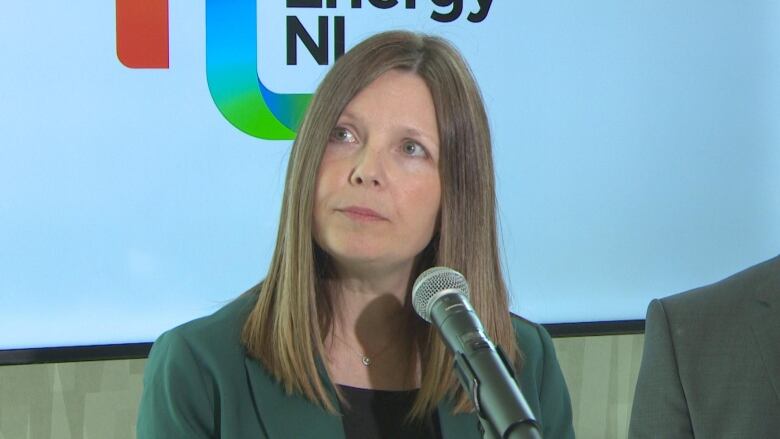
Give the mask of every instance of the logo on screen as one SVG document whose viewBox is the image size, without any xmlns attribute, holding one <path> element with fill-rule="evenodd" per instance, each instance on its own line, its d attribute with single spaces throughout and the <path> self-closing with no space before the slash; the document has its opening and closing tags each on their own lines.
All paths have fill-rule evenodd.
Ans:
<svg viewBox="0 0 780 439">
<path fill-rule="evenodd" d="M 266 87 L 258 74 L 257 43 L 257 0 L 206 0 L 206 68 L 208 88 L 215 104 L 225 119 L 240 130 L 255 137 L 271 140 L 292 140 L 312 94 L 276 93 Z M 117 57 L 127 68 L 146 68 L 165 69 L 169 67 L 169 21 L 168 0 L 116 0 L 116 25 Z M 334 60 L 344 53 L 345 37 L 345 16 L 318 16 L 316 32 L 309 33 L 295 15 L 287 15 L 286 20 L 287 65 L 297 65 L 299 41 L 318 64 L 325 65 Z M 450 9 L 444 12 L 435 10 L 429 15 L 433 20 L 446 23 L 457 20 L 463 12 L 463 0 L 434 0 L 435 5 Z M 332 9 L 337 7 L 337 0 L 286 0 L 287 9 L 304 8 Z M 416 8 L 416 0 L 366 0 L 373 8 L 389 9 L 400 5 L 409 10 Z M 484 20 L 493 0 L 478 0 L 478 11 L 467 14 L 467 20 L 475 24 Z M 364 7 L 362 0 L 343 0 L 352 10 Z"/>
</svg>

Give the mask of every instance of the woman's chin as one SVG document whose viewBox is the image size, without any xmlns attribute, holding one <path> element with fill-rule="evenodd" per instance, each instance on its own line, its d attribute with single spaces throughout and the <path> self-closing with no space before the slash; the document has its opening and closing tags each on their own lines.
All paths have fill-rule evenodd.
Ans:
<svg viewBox="0 0 780 439">
<path fill-rule="evenodd" d="M 317 240 L 320 247 L 334 263 L 338 271 L 345 273 L 353 272 L 370 272 L 378 274 L 385 272 L 389 273 L 405 269 L 412 266 L 419 251 L 411 244 L 410 240 L 374 236 L 369 238 L 362 236 L 357 238 L 353 236 L 349 237 L 331 235 Z"/>
</svg>

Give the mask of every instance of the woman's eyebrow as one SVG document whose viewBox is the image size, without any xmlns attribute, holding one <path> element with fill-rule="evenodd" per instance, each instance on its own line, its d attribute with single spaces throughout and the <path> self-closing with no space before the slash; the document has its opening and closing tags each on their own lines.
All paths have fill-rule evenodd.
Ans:
<svg viewBox="0 0 780 439">
<path fill-rule="evenodd" d="M 416 128 L 412 127 L 404 127 L 404 135 L 411 137 L 420 137 L 425 139 L 431 142 L 435 142 L 435 136 L 427 133 Z"/>
<path fill-rule="evenodd" d="M 357 115 L 347 110 L 344 110 L 339 117 L 338 120 L 346 119 L 348 121 L 359 121 L 360 117 Z"/>
</svg>

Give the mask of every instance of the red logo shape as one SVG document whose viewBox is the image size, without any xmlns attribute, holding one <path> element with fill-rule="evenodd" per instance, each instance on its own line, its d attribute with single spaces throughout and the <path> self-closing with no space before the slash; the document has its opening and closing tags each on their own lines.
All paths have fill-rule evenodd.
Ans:
<svg viewBox="0 0 780 439">
<path fill-rule="evenodd" d="M 121 63 L 129 68 L 169 68 L 169 23 L 168 0 L 116 0 L 116 38 L 117 56 Z"/>
</svg>

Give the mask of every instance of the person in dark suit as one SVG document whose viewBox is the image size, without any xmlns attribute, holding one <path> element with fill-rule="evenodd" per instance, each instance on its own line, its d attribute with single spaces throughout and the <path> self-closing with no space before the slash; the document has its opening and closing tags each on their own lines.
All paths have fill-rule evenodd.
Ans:
<svg viewBox="0 0 780 439">
<path fill-rule="evenodd" d="M 404 32 L 387 32 L 365 40 L 339 59 L 320 84 L 307 110 L 291 152 L 276 246 L 265 281 L 216 313 L 165 332 L 155 343 L 146 366 L 137 427 L 138 438 L 481 438 L 471 402 L 459 386 L 453 370 L 453 359 L 432 327 L 417 317 L 410 306 L 411 283 L 424 270 L 436 265 L 454 268 L 470 279 L 473 305 L 490 336 L 518 368 L 517 380 L 546 438 L 573 438 L 570 398 L 548 333 L 540 326 L 510 314 L 498 255 L 494 177 L 488 122 L 480 93 L 467 64 L 450 44 L 439 38 Z"/>
<path fill-rule="evenodd" d="M 654 438 L 674 439 L 691 438 L 713 439 L 724 438 L 780 438 L 780 255 L 712 285 L 651 302 L 647 312 L 644 349 L 630 422 L 629 437 L 633 439 Z"/>
</svg>

